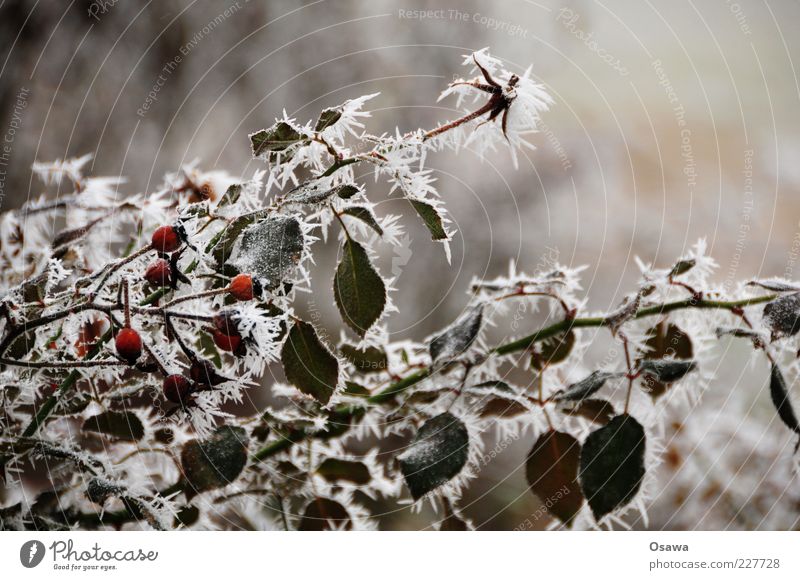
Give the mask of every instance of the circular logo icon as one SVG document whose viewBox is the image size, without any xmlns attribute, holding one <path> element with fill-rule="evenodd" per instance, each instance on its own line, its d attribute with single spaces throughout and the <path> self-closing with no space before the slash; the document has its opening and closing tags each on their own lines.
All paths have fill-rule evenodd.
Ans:
<svg viewBox="0 0 800 580">
<path fill-rule="evenodd" d="M 27 568 L 33 568 L 40 564 L 45 555 L 45 547 L 43 543 L 37 540 L 30 540 L 23 544 L 20 550 L 20 560 L 23 566 Z"/>
</svg>

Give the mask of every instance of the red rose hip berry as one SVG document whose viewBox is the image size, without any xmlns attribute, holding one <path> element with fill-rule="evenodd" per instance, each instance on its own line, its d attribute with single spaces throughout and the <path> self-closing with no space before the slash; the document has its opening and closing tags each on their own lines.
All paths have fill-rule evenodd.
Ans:
<svg viewBox="0 0 800 580">
<path fill-rule="evenodd" d="M 182 404 L 186 402 L 192 390 L 192 384 L 187 378 L 179 374 L 168 375 L 164 380 L 162 387 L 165 398 L 169 401 L 178 404 Z"/>
<path fill-rule="evenodd" d="M 239 336 L 238 324 L 239 320 L 236 311 L 230 310 L 223 310 L 215 315 L 213 319 L 214 327 L 221 333 L 232 336 Z"/>
<path fill-rule="evenodd" d="M 153 286 L 158 287 L 164 287 L 172 285 L 172 268 L 169 262 L 162 258 L 158 258 L 149 265 L 146 270 L 144 276 L 145 280 Z"/>
<path fill-rule="evenodd" d="M 142 354 L 142 342 L 139 333 L 131 328 L 127 327 L 119 331 L 115 339 L 115 345 L 118 355 L 130 364 L 134 364 Z"/>
<path fill-rule="evenodd" d="M 213 334 L 213 340 L 217 347 L 224 351 L 231 352 L 235 352 L 239 349 L 242 340 L 240 336 L 236 335 L 228 335 L 216 329 Z"/>
<path fill-rule="evenodd" d="M 210 386 L 214 386 L 225 381 L 226 379 L 222 377 L 216 372 L 216 368 L 210 360 L 204 359 L 198 359 L 192 363 L 189 373 L 192 380 L 199 385 Z"/>
<path fill-rule="evenodd" d="M 151 238 L 151 248 L 161 253 L 171 253 L 178 249 L 182 244 L 181 236 L 176 226 L 166 225 L 156 229 Z"/>
<path fill-rule="evenodd" d="M 233 278 L 228 288 L 228 290 L 231 296 L 240 301 L 247 301 L 252 300 L 256 292 L 255 291 L 254 282 L 251 276 L 247 274 L 239 274 Z"/>
</svg>

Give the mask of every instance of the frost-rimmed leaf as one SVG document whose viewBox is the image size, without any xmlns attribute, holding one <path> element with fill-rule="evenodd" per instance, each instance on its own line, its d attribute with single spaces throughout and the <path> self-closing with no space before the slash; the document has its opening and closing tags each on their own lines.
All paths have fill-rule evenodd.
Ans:
<svg viewBox="0 0 800 580">
<path fill-rule="evenodd" d="M 679 276 L 691 270 L 696 264 L 696 259 L 685 259 L 677 262 L 669 272 L 669 277 L 672 278 Z"/>
<path fill-rule="evenodd" d="M 348 206 L 341 211 L 342 214 L 350 216 L 360 220 L 374 230 L 379 236 L 383 236 L 383 231 L 374 214 L 370 208 L 363 206 Z"/>
<path fill-rule="evenodd" d="M 251 144 L 253 156 L 257 158 L 264 158 L 271 162 L 286 161 L 291 159 L 294 154 L 294 150 L 296 145 L 307 142 L 306 138 L 295 130 L 292 126 L 285 122 L 281 121 L 267 129 L 263 129 L 254 133 L 249 136 Z"/>
<path fill-rule="evenodd" d="M 422 219 L 423 222 L 430 232 L 432 240 L 437 241 L 445 240 L 449 239 L 448 235 L 444 227 L 443 219 L 434 206 L 426 202 L 420 200 L 409 198 L 411 205 Z"/>
<path fill-rule="evenodd" d="M 648 331 L 648 338 L 645 344 L 647 348 L 643 358 L 647 360 L 656 360 L 665 358 L 689 361 L 693 359 L 694 353 L 694 346 L 691 337 L 674 323 L 660 322 Z M 644 374 L 642 386 L 655 401 L 665 394 L 670 388 L 674 381 L 658 380 L 656 371 Z"/>
<path fill-rule="evenodd" d="M 484 404 L 479 414 L 481 418 L 496 417 L 509 419 L 529 412 L 527 407 L 519 402 L 501 397 L 493 397 Z"/>
<path fill-rule="evenodd" d="M 550 430 L 539 437 L 528 454 L 526 462 L 526 472 L 527 480 L 532 490 L 552 514 L 568 526 L 582 507 L 584 498 L 577 480 L 581 451 L 581 445 L 571 434 Z"/>
<path fill-rule="evenodd" d="M 342 250 L 342 258 L 338 265 L 334 279 L 334 293 L 336 303 L 342 318 L 349 327 L 360 336 L 364 336 L 369 329 L 381 316 L 386 305 L 386 289 L 383 280 L 371 264 L 368 254 L 361 244 L 349 238 L 344 243 Z"/>
<path fill-rule="evenodd" d="M 789 336 L 796 335 L 800 328 L 800 292 L 791 294 L 783 295 L 765 305 L 763 312 L 764 321 L 771 329 L 774 337 Z"/>
<path fill-rule="evenodd" d="M 515 389 L 508 384 L 507 382 L 498 380 L 486 381 L 472 385 L 467 388 L 468 391 L 478 393 L 486 393 L 494 391 L 502 394 L 506 394 L 512 396 L 516 393 Z"/>
<path fill-rule="evenodd" d="M 355 186 L 347 184 L 333 187 L 322 187 L 318 185 L 308 185 L 304 184 L 288 192 L 281 200 L 285 203 L 318 204 L 326 200 L 335 195 L 341 196 L 341 192 L 345 191 L 345 196 L 350 190 L 350 188 L 354 188 L 356 192 L 360 191 Z"/>
<path fill-rule="evenodd" d="M 333 107 L 331 108 L 326 108 L 321 112 L 315 125 L 315 132 L 320 132 L 332 126 L 339 121 L 342 115 L 342 111 L 341 107 Z"/>
<path fill-rule="evenodd" d="M 85 431 L 90 431 L 104 434 L 121 440 L 134 441 L 139 441 L 144 435 L 144 427 L 138 416 L 130 412 L 107 411 L 88 418 L 84 421 L 82 428 Z"/>
<path fill-rule="evenodd" d="M 353 523 L 351 518 L 345 507 L 340 503 L 331 499 L 325 498 L 316 498 L 309 503 L 306 507 L 300 522 L 298 529 L 302 531 L 352 530 Z"/>
<path fill-rule="evenodd" d="M 782 421 L 793 431 L 800 434 L 800 424 L 790 399 L 788 389 L 784 377 L 782 373 L 777 365 L 772 365 L 770 381 L 770 391 L 771 399 Z"/>
<path fill-rule="evenodd" d="M 323 404 L 327 404 L 336 388 L 338 383 L 339 365 L 337 359 L 319 339 L 312 325 L 298 320 L 294 323 L 282 348 L 281 355 L 281 360 L 287 380 L 304 393 L 310 395 Z"/>
<path fill-rule="evenodd" d="M 354 185 L 350 184 L 345 184 L 337 188 L 336 195 L 342 199 L 349 199 L 361 192 L 360 188 Z"/>
<path fill-rule="evenodd" d="M 470 525 L 453 506 L 449 499 L 446 497 L 442 497 L 444 516 L 440 524 L 439 531 L 467 531 L 471 529 Z"/>
<path fill-rule="evenodd" d="M 640 363 L 639 368 L 642 372 L 653 377 L 660 382 L 665 383 L 670 383 L 679 380 L 697 368 L 696 361 L 668 360 L 658 359 L 660 360 L 645 360 Z"/>
<path fill-rule="evenodd" d="M 190 487 L 190 492 L 198 493 L 222 487 L 234 481 L 243 470 L 247 462 L 247 454 L 248 440 L 245 430 L 239 427 L 225 425 L 218 428 L 209 438 L 202 440 L 190 440 L 184 446 L 181 453 L 181 464 L 184 476 Z"/>
<path fill-rule="evenodd" d="M 616 509 L 625 505 L 633 499 L 638 491 L 645 474 L 645 460 L 646 438 L 643 427 L 631 415 L 623 414 L 614 418 L 605 426 L 593 432 L 586 438 L 581 452 L 579 478 L 583 492 L 597 521 Z"/>
<path fill-rule="evenodd" d="M 213 247 L 211 253 L 217 265 L 217 268 L 221 270 L 230 257 L 236 242 L 245 230 L 255 222 L 267 215 L 266 209 L 263 211 L 244 215 L 238 217 L 228 224 L 219 239 Z"/>
<path fill-rule="evenodd" d="M 477 337 L 481 329 L 483 317 L 483 307 L 479 305 L 467 311 L 453 324 L 432 339 L 429 345 L 429 350 L 431 358 L 434 363 L 440 361 L 448 361 L 460 355 L 470 347 Z"/>
<path fill-rule="evenodd" d="M 553 398 L 554 401 L 580 401 L 590 397 L 604 386 L 607 380 L 623 376 L 623 373 L 617 373 L 601 371 L 598 370 L 593 372 L 585 378 L 578 382 L 570 385 L 563 391 L 557 394 Z"/>
<path fill-rule="evenodd" d="M 578 416 L 600 425 L 607 425 L 617 414 L 613 404 L 604 399 L 589 398 L 581 401 L 575 404 L 561 407 L 558 408 L 567 415 Z"/>
<path fill-rule="evenodd" d="M 371 475 L 366 465 L 360 461 L 342 460 L 337 458 L 329 457 L 322 462 L 317 469 L 317 473 L 329 482 L 346 481 L 358 485 L 366 485 L 371 479 Z"/>
<path fill-rule="evenodd" d="M 626 296 L 622 304 L 614 311 L 606 315 L 604 322 L 609 329 L 612 335 L 615 336 L 624 324 L 635 317 L 640 305 L 642 294 L 638 293 L 633 298 Z"/>
<path fill-rule="evenodd" d="M 249 227 L 242 233 L 240 246 L 233 263 L 241 272 L 248 273 L 258 278 L 264 288 L 270 290 L 277 288 L 284 280 L 292 268 L 299 263 L 305 248 L 305 239 L 300 222 L 294 217 L 277 213 Z"/>
<path fill-rule="evenodd" d="M 461 472 L 467 462 L 469 451 L 469 438 L 467 429 L 461 421 L 450 413 L 445 412 L 426 421 L 419 430 L 408 447 L 398 458 L 401 470 L 412 497 L 416 500 L 446 483 Z"/>
<path fill-rule="evenodd" d="M 355 366 L 357 371 L 365 374 L 379 372 L 383 372 L 388 370 L 388 359 L 385 351 L 381 348 L 370 346 L 361 349 L 349 344 L 343 344 L 338 348 L 348 361 Z"/>
<path fill-rule="evenodd" d="M 747 283 L 747 286 L 753 286 L 760 287 L 769 291 L 776 292 L 796 292 L 800 291 L 800 286 L 778 279 L 773 280 L 753 280 Z"/>
</svg>

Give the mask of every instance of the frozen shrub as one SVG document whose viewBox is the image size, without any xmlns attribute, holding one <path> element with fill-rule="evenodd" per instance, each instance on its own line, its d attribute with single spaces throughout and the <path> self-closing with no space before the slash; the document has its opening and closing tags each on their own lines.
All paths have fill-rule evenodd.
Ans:
<svg viewBox="0 0 800 580">
<path fill-rule="evenodd" d="M 47 184 L 72 183 L 73 193 L 54 199 L 42 198 L 1 217 L 0 457 L 6 490 L 0 516 L 3 528 L 36 528 L 149 526 L 157 529 L 231 527 L 236 521 L 255 528 L 352 529 L 375 527 L 365 500 L 430 501 L 442 509 L 441 529 L 470 528 L 457 505 L 468 478 L 477 477 L 487 431 L 531 441 L 525 471 L 529 485 L 547 507 L 555 525 L 584 528 L 619 523 L 626 509 L 646 509 L 652 471 L 661 453 L 654 405 L 676 395 L 696 398 L 710 382 L 710 344 L 727 334 L 746 340 L 770 362 L 769 390 L 778 415 L 791 432 L 800 433 L 786 376 L 796 376 L 798 289 L 786 280 L 741 284 L 731 296 L 710 281 L 715 265 L 701 242 L 665 270 L 642 264 L 641 282 L 613 313 L 589 313 L 580 294 L 580 270 L 554 265 L 530 276 L 511 267 L 507 277 L 475 281 L 461 317 L 422 343 L 390 343 L 385 323 L 392 310 L 393 281 L 374 266 L 375 244 L 397 244 L 402 230 L 397 216 L 380 214 L 353 170 L 371 166 L 377 180 L 386 180 L 449 255 L 452 226 L 424 160 L 442 149 L 508 150 L 515 160 L 552 100 L 529 72 L 514 75 L 484 49 L 465 58 L 475 78 L 454 81 L 442 94 L 470 102 L 462 117 L 433 129 L 374 135 L 365 130 L 371 94 L 322 111 L 317 119 L 304 123 L 286 116 L 249 136 L 254 156 L 267 164 L 247 181 L 191 166 L 166 178 L 160 191 L 117 200 L 118 179 L 88 177 L 82 171 L 88 157 L 33 166 Z M 340 243 L 340 263 L 332 274 L 334 299 L 343 320 L 343 339 L 337 345 L 295 303 L 296 294 L 309 289 L 315 246 Z M 503 344 L 490 344 L 485 329 L 503 319 L 514 301 L 528 309 L 549 308 L 551 323 Z M 587 329 L 606 329 L 625 355 L 594 369 L 586 366 Z M 226 403 L 241 403 L 248 389 L 270 389 L 274 404 L 246 417 L 230 415 Z M 42 461 L 48 463 L 48 490 L 36 495 L 23 476 Z M 391 459 L 377 453 L 381 439 L 400 435 L 408 445 Z M 507 367 L 526 368 L 531 377 L 527 384 L 511 384 Z M 264 383 L 267 365 L 281 365 L 285 382 Z M 52 223 L 67 223 L 67 228 L 52 236 Z"/>
</svg>

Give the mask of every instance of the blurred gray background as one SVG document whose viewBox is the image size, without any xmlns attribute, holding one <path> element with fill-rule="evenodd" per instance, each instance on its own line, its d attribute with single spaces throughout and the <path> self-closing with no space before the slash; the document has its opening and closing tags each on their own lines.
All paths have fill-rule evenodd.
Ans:
<svg viewBox="0 0 800 580">
<path fill-rule="evenodd" d="M 413 216 L 405 215 L 410 242 L 384 258 L 384 272 L 397 266 L 400 312 L 390 324 L 395 336 L 421 338 L 451 321 L 464 306 L 470 278 L 504 273 L 511 258 L 530 271 L 554 250 L 566 265 L 589 264 L 584 285 L 592 309 L 606 309 L 617 303 L 638 275 L 634 254 L 665 268 L 702 235 L 720 265 L 720 281 L 792 274 L 800 242 L 800 134 L 800 86 L 793 63 L 800 53 L 798 3 L 790 0 L 636 1 L 465 0 L 266 2 L 249 1 L 51 2 L 0 0 L 0 131 L 5 135 L 0 209 L 14 209 L 43 190 L 30 175 L 31 162 L 94 153 L 93 174 L 128 176 L 119 194 L 155 189 L 164 173 L 198 157 L 203 167 L 249 176 L 259 165 L 250 160 L 247 134 L 270 124 L 283 109 L 305 121 L 321 109 L 365 93 L 382 92 L 372 104 L 371 132 L 434 126 L 456 115 L 452 101 L 435 102 L 438 94 L 461 68 L 462 54 L 487 46 L 518 71 L 529 65 L 556 100 L 534 141 L 539 150 L 525 154 L 516 170 L 504 150 L 481 163 L 469 152 L 431 157 L 443 197 L 457 226 L 452 267 Z M 492 471 L 497 482 L 478 483 L 465 511 L 485 528 L 513 528 L 537 507 L 532 495 L 518 497 L 522 475 L 516 468 L 530 442 L 519 442 Z M 770 527 L 768 520 L 742 522 L 736 500 L 754 493 L 745 488 L 740 495 L 708 507 L 719 512 L 696 527 Z M 651 525 L 682 526 L 672 515 L 685 498 L 662 495 Z M 740 381 L 741 355 L 734 347 L 722 371 Z M 319 303 L 325 324 L 337 329 L 338 316 L 326 296 Z M 400 203 L 388 200 L 381 210 L 408 214 Z M 321 269 L 320 284 L 329 285 L 329 270 Z M 144 111 L 150 91 L 157 90 L 157 99 Z M 418 525 L 404 519 L 391 526 Z M 373 197 L 386 197 L 379 186 Z M 752 380 L 762 381 L 763 367 Z"/>
</svg>

